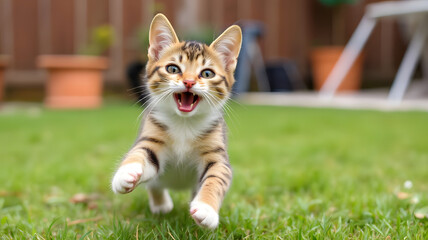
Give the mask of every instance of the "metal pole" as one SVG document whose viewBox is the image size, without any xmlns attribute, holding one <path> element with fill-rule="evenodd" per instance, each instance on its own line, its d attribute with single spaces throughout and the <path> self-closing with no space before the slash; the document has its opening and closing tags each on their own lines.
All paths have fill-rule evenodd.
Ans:
<svg viewBox="0 0 428 240">
<path fill-rule="evenodd" d="M 426 17 L 420 22 L 416 31 L 413 36 L 403 59 L 392 86 L 387 100 L 400 102 L 401 101 L 408 86 L 416 65 L 422 53 L 423 48 L 426 42 L 427 32 L 427 26 L 428 18 Z"/>
<path fill-rule="evenodd" d="M 360 53 L 370 35 L 376 24 L 376 19 L 370 18 L 365 15 L 358 26 L 344 50 L 327 79 L 320 91 L 320 96 L 326 98 L 332 98 L 353 64 Z"/>
</svg>

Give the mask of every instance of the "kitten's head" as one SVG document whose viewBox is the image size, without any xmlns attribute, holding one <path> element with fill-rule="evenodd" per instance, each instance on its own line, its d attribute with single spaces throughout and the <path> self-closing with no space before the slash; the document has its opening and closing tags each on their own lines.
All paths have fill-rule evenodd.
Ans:
<svg viewBox="0 0 428 240">
<path fill-rule="evenodd" d="M 236 65 L 241 45 L 242 36 L 240 27 L 236 25 L 231 26 L 226 30 L 213 42 L 209 46 L 205 44 L 193 41 L 180 42 L 177 37 L 173 28 L 166 17 L 161 14 L 157 14 L 151 23 L 149 37 L 150 46 L 148 52 L 148 62 L 146 68 L 147 87 L 151 97 L 150 102 L 160 110 L 174 112 L 181 116 L 191 116 L 210 113 L 221 109 L 230 95 L 233 84 L 235 80 L 233 75 Z"/>
</svg>

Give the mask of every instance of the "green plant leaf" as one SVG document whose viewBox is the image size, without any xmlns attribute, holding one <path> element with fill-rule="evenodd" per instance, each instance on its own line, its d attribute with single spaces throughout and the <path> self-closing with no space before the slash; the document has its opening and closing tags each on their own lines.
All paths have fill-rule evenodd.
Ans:
<svg viewBox="0 0 428 240">
<path fill-rule="evenodd" d="M 112 26 L 108 25 L 104 25 L 97 27 L 92 31 L 91 35 L 91 39 L 88 45 L 81 51 L 79 51 L 80 54 L 87 55 L 93 55 L 97 56 L 102 54 L 113 44 L 114 40 L 114 30 Z"/>
</svg>

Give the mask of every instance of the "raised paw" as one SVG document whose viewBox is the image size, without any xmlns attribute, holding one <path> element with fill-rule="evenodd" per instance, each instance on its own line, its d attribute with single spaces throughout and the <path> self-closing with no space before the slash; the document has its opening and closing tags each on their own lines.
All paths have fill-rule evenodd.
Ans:
<svg viewBox="0 0 428 240">
<path fill-rule="evenodd" d="M 112 183 L 112 188 L 113 192 L 122 194 L 132 192 L 138 184 L 143 173 L 143 169 L 142 164 L 138 163 L 129 163 L 131 164 L 127 164 L 120 167 L 113 178 Z"/>
<path fill-rule="evenodd" d="M 213 229 L 217 227 L 219 222 L 219 216 L 217 212 L 209 205 L 205 203 L 198 201 L 193 201 L 190 206 L 190 213 L 193 218 L 197 224 L 201 226 L 206 228 Z"/>
</svg>

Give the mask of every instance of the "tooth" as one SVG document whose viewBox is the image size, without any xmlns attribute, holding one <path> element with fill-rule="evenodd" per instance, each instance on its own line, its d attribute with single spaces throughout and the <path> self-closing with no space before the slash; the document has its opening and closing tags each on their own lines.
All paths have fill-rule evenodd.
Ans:
<svg viewBox="0 0 428 240">
<path fill-rule="evenodd" d="M 191 107 L 192 109 L 194 104 L 192 102 Z"/>
</svg>

